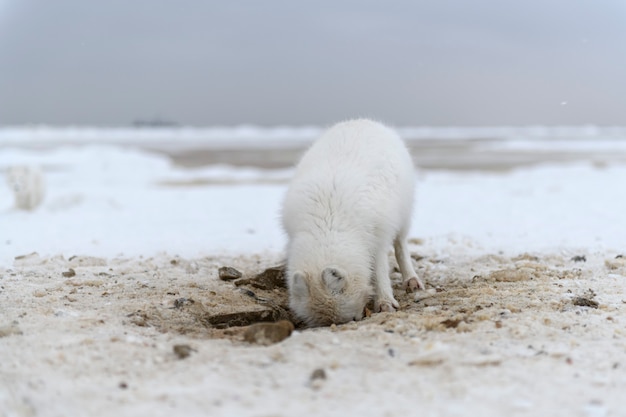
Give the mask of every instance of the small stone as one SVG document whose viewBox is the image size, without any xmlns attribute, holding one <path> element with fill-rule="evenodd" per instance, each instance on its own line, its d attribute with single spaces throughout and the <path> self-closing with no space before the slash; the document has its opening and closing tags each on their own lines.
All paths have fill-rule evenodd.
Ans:
<svg viewBox="0 0 626 417">
<path fill-rule="evenodd" d="M 597 309 L 599 307 L 599 303 L 596 301 L 588 298 L 582 297 L 575 297 L 572 301 L 573 305 L 579 306 L 588 307 Z"/>
<path fill-rule="evenodd" d="M 443 321 L 440 323 L 446 328 L 455 328 L 463 321 L 460 319 L 455 319 L 451 318 Z"/>
<path fill-rule="evenodd" d="M 267 346 L 273 344 L 280 342 L 290 336 L 294 329 L 294 325 L 289 321 L 285 320 L 281 320 L 276 322 L 266 322 L 256 323 L 248 327 L 243 334 L 245 342 Z"/>
<path fill-rule="evenodd" d="M 315 390 L 319 390 L 322 387 L 323 383 L 326 379 L 327 378 L 325 370 L 323 368 L 319 368 L 314 370 L 311 374 L 309 378 L 309 387 Z"/>
<path fill-rule="evenodd" d="M 230 267 L 220 267 L 218 270 L 218 274 L 220 279 L 226 281 L 228 281 L 238 279 L 242 277 L 242 273 L 234 268 Z"/>
<path fill-rule="evenodd" d="M 62 276 L 65 277 L 74 277 L 76 274 L 74 269 L 73 268 L 69 268 L 69 270 L 64 272 L 62 272 Z"/>
<path fill-rule="evenodd" d="M 173 346 L 173 350 L 174 354 L 179 358 L 177 359 L 184 359 L 190 356 L 193 351 L 196 351 L 188 345 L 184 344 L 178 344 Z"/>
<path fill-rule="evenodd" d="M 33 266 L 42 264 L 44 262 L 37 252 L 33 252 L 33 253 L 21 255 L 15 257 L 14 266 Z"/>
<path fill-rule="evenodd" d="M 584 255 L 578 255 L 571 258 L 571 260 L 575 262 L 586 262 L 586 256 Z"/>
<path fill-rule="evenodd" d="M 33 258 L 39 258 L 39 256 L 37 252 L 33 252 L 29 254 L 19 255 L 14 257 L 15 260 L 25 260 Z"/>
<path fill-rule="evenodd" d="M 195 303 L 196 302 L 192 299 L 185 298 L 183 297 L 184 298 L 179 298 L 174 300 L 174 308 L 179 309 L 187 305 L 190 305 Z"/>
<path fill-rule="evenodd" d="M 326 374 L 325 370 L 322 368 L 316 368 L 312 373 L 310 377 L 310 380 L 311 382 L 317 380 L 326 380 L 327 377 Z"/>
</svg>

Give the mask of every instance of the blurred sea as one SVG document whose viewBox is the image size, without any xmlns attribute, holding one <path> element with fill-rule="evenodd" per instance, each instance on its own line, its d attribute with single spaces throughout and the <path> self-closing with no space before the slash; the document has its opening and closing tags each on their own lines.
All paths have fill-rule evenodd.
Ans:
<svg viewBox="0 0 626 417">
<path fill-rule="evenodd" d="M 0 127 L 0 149 L 11 147 L 35 149 L 49 149 L 67 146 L 105 145 L 137 148 L 166 155 L 177 165 L 190 168 L 212 165 L 246 166 L 269 169 L 291 167 L 312 141 L 323 132 L 323 127 L 265 127 L 249 126 L 204 128 L 182 127 L 138 127 L 108 128 L 35 126 L 37 127 Z M 599 166 L 617 163 L 626 163 L 626 128 L 586 126 L 578 127 L 551 127 L 530 126 L 526 127 L 400 127 L 396 129 L 406 141 L 416 164 L 422 169 L 469 170 L 483 170 L 498 171 L 536 164 L 586 162 Z"/>
</svg>

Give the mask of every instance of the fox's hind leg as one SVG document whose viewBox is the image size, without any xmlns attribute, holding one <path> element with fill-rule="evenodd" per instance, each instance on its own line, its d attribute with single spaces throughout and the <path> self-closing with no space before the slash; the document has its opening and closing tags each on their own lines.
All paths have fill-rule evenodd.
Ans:
<svg viewBox="0 0 626 417">
<path fill-rule="evenodd" d="M 417 290 L 424 290 L 425 286 L 415 271 L 412 264 L 409 252 L 405 233 L 401 233 L 394 239 L 394 247 L 395 255 L 403 280 L 403 284 L 407 292 L 413 292 Z"/>
</svg>

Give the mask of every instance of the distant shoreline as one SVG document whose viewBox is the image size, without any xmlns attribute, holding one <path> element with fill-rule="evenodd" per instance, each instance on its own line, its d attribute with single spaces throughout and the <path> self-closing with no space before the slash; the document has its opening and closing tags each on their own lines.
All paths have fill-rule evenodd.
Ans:
<svg viewBox="0 0 626 417">
<path fill-rule="evenodd" d="M 61 147 L 94 145 L 132 147 L 168 156 L 176 166 L 192 168 L 221 164 L 269 169 L 280 169 L 293 166 L 307 147 L 322 131 L 322 127 L 264 127 L 248 126 L 201 128 L 179 127 L 135 127 L 113 128 L 53 127 L 40 126 L 36 127 L 0 127 L 0 147 L 11 147 L 31 149 L 48 149 Z M 406 141 L 417 167 L 428 170 L 504 171 L 515 168 L 550 163 L 589 163 L 599 166 L 626 163 L 626 127 L 597 127 L 593 126 L 555 127 L 526 126 L 522 127 L 406 127 L 396 129 Z"/>
</svg>

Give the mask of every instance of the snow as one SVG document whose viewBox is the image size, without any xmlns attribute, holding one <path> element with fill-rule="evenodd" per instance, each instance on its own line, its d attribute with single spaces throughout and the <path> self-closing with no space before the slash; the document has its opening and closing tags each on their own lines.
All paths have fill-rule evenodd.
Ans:
<svg viewBox="0 0 626 417">
<path fill-rule="evenodd" d="M 0 262 L 11 264 L 14 257 L 35 251 L 42 255 L 63 254 L 67 256 L 84 254 L 108 257 L 150 255 L 164 251 L 185 256 L 196 256 L 202 253 L 278 251 L 282 247 L 282 237 L 278 222 L 279 199 L 284 186 L 245 184 L 246 178 L 262 177 L 262 173 L 249 170 L 241 172 L 226 168 L 213 168 L 184 172 L 171 167 L 165 157 L 152 155 L 135 150 L 87 145 L 83 147 L 57 149 L 49 152 L 5 151 L 0 154 L 0 165 L 19 164 L 34 164 L 46 167 L 47 194 L 44 205 L 32 213 L 12 209 L 12 196 L 8 187 L 3 187 L 0 196 L 3 214 L 0 221 L 1 236 L 3 248 Z M 231 179 L 241 184 L 204 187 L 160 186 L 159 182 L 165 180 L 183 181 L 197 176 L 220 182 Z"/>
<path fill-rule="evenodd" d="M 559 166 L 544 166 L 520 169 L 505 174 L 463 173 L 436 172 L 427 174 L 419 181 L 418 190 L 419 195 L 412 234 L 430 239 L 457 234 L 490 251 L 504 250 L 509 252 L 537 251 L 586 248 L 595 249 L 622 248 L 626 242 L 626 223 L 622 220 L 626 209 L 626 194 L 622 185 L 626 179 L 626 166 L 615 166 L 600 168 L 578 164 Z"/>
</svg>

